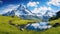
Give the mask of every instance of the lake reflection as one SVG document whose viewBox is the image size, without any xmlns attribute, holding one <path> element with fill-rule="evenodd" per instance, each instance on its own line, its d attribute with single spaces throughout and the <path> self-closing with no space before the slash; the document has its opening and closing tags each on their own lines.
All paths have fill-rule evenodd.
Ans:
<svg viewBox="0 0 60 34">
<path fill-rule="evenodd" d="M 44 30 L 52 27 L 51 26 L 50 24 L 49 26 L 49 22 L 41 22 L 37 23 L 27 24 L 26 27 L 27 30 L 38 30 L 36 31 Z"/>
</svg>

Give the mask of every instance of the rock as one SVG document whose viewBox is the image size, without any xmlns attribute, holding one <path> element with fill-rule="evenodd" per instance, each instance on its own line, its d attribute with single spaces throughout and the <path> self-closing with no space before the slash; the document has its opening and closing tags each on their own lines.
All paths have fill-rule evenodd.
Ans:
<svg viewBox="0 0 60 34">
<path fill-rule="evenodd" d="M 19 29 L 22 31 L 24 31 L 24 29 L 22 28 Z"/>
<path fill-rule="evenodd" d="M 60 26 L 60 23 L 56 23 L 52 26 L 55 27 Z"/>
</svg>

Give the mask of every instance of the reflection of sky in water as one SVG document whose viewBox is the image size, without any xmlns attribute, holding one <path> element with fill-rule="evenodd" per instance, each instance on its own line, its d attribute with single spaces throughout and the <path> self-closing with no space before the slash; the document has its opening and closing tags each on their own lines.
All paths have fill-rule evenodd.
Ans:
<svg viewBox="0 0 60 34">
<path fill-rule="evenodd" d="M 26 26 L 27 28 L 25 29 L 30 30 L 38 30 L 36 31 L 40 30 L 44 30 L 52 27 L 50 26 L 52 25 L 48 25 L 48 22 L 42 22 L 38 23 L 28 24 Z"/>
</svg>

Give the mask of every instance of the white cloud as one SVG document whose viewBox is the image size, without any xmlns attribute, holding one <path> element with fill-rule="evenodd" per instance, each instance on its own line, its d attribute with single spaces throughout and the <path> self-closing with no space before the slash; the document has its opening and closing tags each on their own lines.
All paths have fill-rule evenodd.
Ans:
<svg viewBox="0 0 60 34">
<path fill-rule="evenodd" d="M 36 5 L 40 3 L 38 2 L 31 2 L 27 3 L 28 8 L 29 6 L 34 7 L 32 6 L 36 7 L 38 6 Z"/>
<path fill-rule="evenodd" d="M 52 12 L 54 10 L 50 7 L 42 6 L 43 7 L 35 8 L 36 9 L 32 10 L 32 13 L 35 13 L 40 16 L 41 14 L 41 16 L 45 14 L 47 11 L 48 10 Z M 50 16 L 52 16 L 51 12 L 49 15 Z"/>
<path fill-rule="evenodd" d="M 50 2 L 48 2 L 48 5 L 51 5 L 60 6 L 60 0 L 50 0 Z"/>
<path fill-rule="evenodd" d="M 43 7 L 36 8 L 33 10 L 32 11 L 33 13 L 37 13 L 46 12 L 48 10 L 52 10 L 52 8 L 43 6 Z"/>
<path fill-rule="evenodd" d="M 6 7 L 7 8 L 2 9 L 2 12 L 5 13 L 9 11 L 11 11 L 17 8 L 19 5 L 13 5 L 11 4 Z"/>
</svg>

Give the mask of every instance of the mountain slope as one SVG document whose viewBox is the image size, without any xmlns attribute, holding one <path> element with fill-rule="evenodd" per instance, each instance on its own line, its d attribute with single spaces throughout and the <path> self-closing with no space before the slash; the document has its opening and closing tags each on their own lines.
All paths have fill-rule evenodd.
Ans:
<svg viewBox="0 0 60 34">
<path fill-rule="evenodd" d="M 4 14 L 1 15 L 5 16 L 15 16 L 15 12 L 13 10 L 11 11 L 10 11 Z"/>
<path fill-rule="evenodd" d="M 20 5 L 16 10 L 16 12 L 20 13 L 20 15 L 28 14 L 32 14 L 32 12 L 31 11 L 27 9 L 28 8 L 23 5 Z"/>
</svg>

